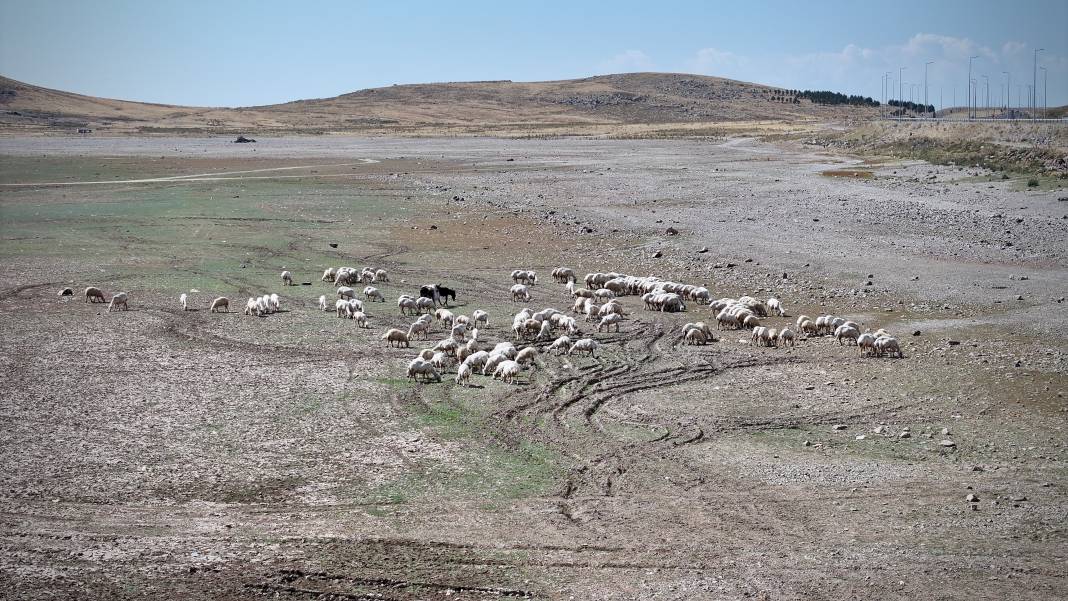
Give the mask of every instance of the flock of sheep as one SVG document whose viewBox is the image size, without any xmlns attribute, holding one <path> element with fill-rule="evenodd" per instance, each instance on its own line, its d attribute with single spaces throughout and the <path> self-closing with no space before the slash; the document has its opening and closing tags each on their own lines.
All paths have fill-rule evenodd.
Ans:
<svg viewBox="0 0 1068 601">
<path fill-rule="evenodd" d="M 583 287 L 575 286 L 579 278 L 569 267 L 552 270 L 553 281 L 564 284 L 574 300 L 570 314 L 551 307 L 536 311 L 524 307 L 512 317 L 513 341 L 502 341 L 491 348 L 479 336 L 479 328 L 488 326 L 489 314 L 480 308 L 469 315 L 455 313 L 447 307 L 449 298 L 455 299 L 456 292 L 440 285 L 421 286 L 419 297 L 402 293 L 396 302 L 401 314 L 417 316 L 407 329 L 391 328 L 380 336 L 389 346 L 410 347 L 414 340 L 429 340 L 436 322 L 446 337 L 420 352 L 407 366 L 408 380 L 440 382 L 443 374 L 456 365 L 456 384 L 467 386 L 475 373 L 516 384 L 525 369 L 537 370 L 540 352 L 537 345 L 544 342 L 546 353 L 595 355 L 599 345 L 595 338 L 583 337 L 580 325 L 596 326 L 597 333 L 618 331 L 627 314 L 618 297 L 640 295 L 646 311 L 685 312 L 689 302 L 709 307 L 719 330 L 750 330 L 750 343 L 756 346 L 779 347 L 796 346 L 799 337 L 832 336 L 841 345 L 852 342 L 863 356 L 904 357 L 898 341 L 884 330 L 861 332 L 859 324 L 834 315 L 799 316 L 795 323 L 797 333 L 788 326 L 778 329 L 762 325 L 760 320 L 770 315 L 786 317 L 785 306 L 776 298 L 761 300 L 751 297 L 712 299 L 709 289 L 665 280 L 652 276 L 640 277 L 611 272 L 586 274 Z M 387 272 L 383 269 L 339 267 L 325 270 L 321 281 L 334 283 L 336 298 L 331 306 L 325 294 L 318 298 L 319 310 L 354 320 L 358 328 L 369 328 L 369 320 L 363 303 L 386 302 L 383 293 L 371 284 L 389 281 Z M 538 275 L 532 270 L 514 270 L 512 275 L 511 301 L 531 302 Z M 717 340 L 712 326 L 702 321 L 684 324 L 680 337 L 685 345 L 704 345 Z M 252 316 L 264 316 L 280 310 L 280 295 L 273 293 L 249 298 L 243 313 Z M 128 294 L 122 291 L 111 298 L 108 309 L 128 309 Z M 229 312 L 230 299 L 218 296 L 209 304 L 210 312 Z M 102 291 L 94 286 L 85 289 L 85 302 L 107 302 Z M 293 286 L 292 272 L 281 272 L 283 286 Z M 182 293 L 178 299 L 184 311 L 189 309 L 188 294 Z M 360 301 L 354 284 L 365 283 Z"/>
</svg>

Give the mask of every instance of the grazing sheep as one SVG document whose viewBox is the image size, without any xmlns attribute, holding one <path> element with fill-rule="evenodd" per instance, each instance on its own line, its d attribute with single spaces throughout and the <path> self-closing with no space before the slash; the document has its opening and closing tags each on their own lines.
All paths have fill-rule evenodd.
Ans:
<svg viewBox="0 0 1068 601">
<path fill-rule="evenodd" d="M 358 328 L 368 328 L 368 320 L 366 315 L 362 310 L 357 310 L 351 315 L 351 319 L 354 320 Z"/>
<path fill-rule="evenodd" d="M 470 385 L 470 379 L 473 369 L 471 365 L 465 362 L 466 363 L 461 363 L 457 370 L 457 374 L 455 379 L 455 383 L 465 387 Z"/>
<path fill-rule="evenodd" d="M 119 292 L 112 297 L 108 307 L 108 312 L 110 312 L 114 309 L 121 306 L 124 311 L 128 309 L 128 296 L 126 292 Z"/>
<path fill-rule="evenodd" d="M 776 298 L 769 298 L 765 303 L 768 310 L 773 312 L 782 317 L 786 317 L 786 312 L 780 300 Z"/>
<path fill-rule="evenodd" d="M 337 268 L 329 268 L 323 271 L 323 275 L 320 281 L 327 282 L 333 282 L 335 281 L 338 270 Z"/>
<path fill-rule="evenodd" d="M 318 300 L 318 304 L 321 311 L 325 312 L 329 310 L 329 308 L 326 295 L 321 295 Z"/>
<path fill-rule="evenodd" d="M 283 286 L 293 286 L 293 279 L 292 275 L 290 271 L 286 270 L 281 273 L 281 278 L 283 282 Z"/>
<path fill-rule="evenodd" d="M 410 347 L 409 338 L 405 332 L 399 329 L 391 328 L 386 333 L 381 336 L 381 339 L 387 341 L 388 346 L 399 346 L 402 342 L 405 347 Z"/>
<path fill-rule="evenodd" d="M 451 336 L 455 341 L 461 342 L 465 340 L 466 333 L 467 327 L 463 324 L 457 324 L 452 327 L 451 332 Z"/>
<path fill-rule="evenodd" d="M 494 379 L 501 379 L 504 383 L 515 384 L 521 371 L 521 365 L 515 361 L 509 360 L 505 360 L 498 365 L 494 371 L 493 376 Z"/>
<path fill-rule="evenodd" d="M 840 345 L 844 345 L 844 340 L 852 340 L 856 344 L 860 335 L 860 331 L 851 326 L 841 325 L 835 329 L 834 336 Z"/>
<path fill-rule="evenodd" d="M 754 328 L 760 326 L 760 322 L 755 315 L 748 315 L 743 319 L 742 325 L 747 328 Z"/>
<path fill-rule="evenodd" d="M 188 306 L 187 301 L 188 298 L 186 293 L 181 293 L 179 299 L 180 303 L 183 309 L 183 311 L 187 311 L 188 310 Z"/>
<path fill-rule="evenodd" d="M 246 304 L 244 311 L 244 315 L 254 316 L 252 315 L 259 316 L 259 309 L 257 301 L 255 298 L 249 298 Z"/>
<path fill-rule="evenodd" d="M 415 299 L 416 307 L 420 312 L 424 312 L 428 314 L 432 313 L 436 305 L 434 299 L 420 296 L 420 297 Z"/>
<path fill-rule="evenodd" d="M 442 378 L 431 362 L 418 358 L 409 363 L 407 371 L 408 378 L 418 381 L 421 376 L 427 382 L 431 381 L 440 382 Z"/>
<path fill-rule="evenodd" d="M 509 357 L 503 354 L 497 353 L 490 353 L 482 368 L 482 375 L 489 375 L 493 374 L 499 364 L 509 360 Z"/>
<path fill-rule="evenodd" d="M 897 339 L 889 336 L 883 336 L 876 339 L 874 346 L 877 356 L 888 355 L 892 357 L 904 358 L 904 356 Z"/>
<path fill-rule="evenodd" d="M 374 272 L 372 282 L 378 283 L 379 282 L 389 282 L 388 273 L 383 269 L 379 269 Z"/>
<path fill-rule="evenodd" d="M 427 340 L 429 337 L 430 324 L 422 321 L 415 321 L 410 326 L 407 335 L 409 339 L 417 339 L 417 335 L 421 334 L 422 339 Z"/>
<path fill-rule="evenodd" d="M 526 347 L 517 353 L 515 360 L 519 365 L 530 364 L 532 369 L 532 370 L 537 368 L 536 360 L 538 356 L 538 349 L 535 347 Z"/>
<path fill-rule="evenodd" d="M 489 352 L 485 351 L 476 351 L 468 356 L 462 363 L 467 364 L 474 370 L 483 368 L 491 356 Z"/>
<path fill-rule="evenodd" d="M 442 371 L 442 373 L 446 372 L 448 367 L 451 363 L 450 355 L 443 351 L 436 351 L 430 361 L 434 366 L 436 368 Z"/>
<path fill-rule="evenodd" d="M 554 281 L 565 284 L 571 282 L 575 282 L 577 278 L 574 271 L 571 268 L 559 267 L 552 270 L 551 274 L 554 280 Z"/>
<path fill-rule="evenodd" d="M 434 313 L 435 318 L 442 322 L 445 327 L 451 328 L 455 319 L 454 314 L 450 311 L 446 309 L 437 309 Z"/>
<path fill-rule="evenodd" d="M 409 314 L 415 314 L 419 312 L 419 308 L 415 299 L 407 295 L 403 295 L 398 298 L 398 306 L 402 315 Z"/>
<path fill-rule="evenodd" d="M 692 328 L 685 332 L 685 343 L 691 345 L 705 345 L 707 341 L 706 333 L 702 330 L 697 328 Z"/>
<path fill-rule="evenodd" d="M 370 301 L 374 301 L 385 302 L 384 296 L 377 288 L 370 286 L 366 286 L 363 291 L 365 298 Z"/>
<path fill-rule="evenodd" d="M 492 349 L 491 354 L 501 354 L 509 358 L 515 357 L 518 351 L 512 343 L 508 342 L 500 342 Z"/>
<path fill-rule="evenodd" d="M 219 297 L 214 299 L 210 305 L 210 312 L 213 313 L 219 312 L 225 309 L 225 312 L 229 313 L 229 299 L 226 297 Z"/>
<path fill-rule="evenodd" d="M 801 324 L 805 321 L 812 321 L 812 320 L 809 316 L 805 315 L 800 315 L 795 322 L 795 324 L 800 330 L 801 328 Z"/>
<path fill-rule="evenodd" d="M 868 332 L 866 332 L 859 335 L 856 340 L 860 355 L 863 356 L 874 354 L 875 348 L 876 336 Z"/>
<path fill-rule="evenodd" d="M 484 326 L 488 326 L 488 313 L 483 310 L 479 309 L 472 312 L 471 318 L 473 322 L 483 324 Z"/>
<path fill-rule="evenodd" d="M 580 298 L 593 298 L 593 291 L 589 289 L 585 288 L 576 288 L 573 282 L 568 282 L 566 289 L 571 293 L 573 297 Z"/>
<path fill-rule="evenodd" d="M 428 361 L 432 358 L 436 351 L 432 349 L 422 349 L 417 357 Z"/>
<path fill-rule="evenodd" d="M 348 317 L 351 310 L 351 306 L 347 300 L 342 299 L 338 299 L 335 303 L 335 307 L 336 313 L 337 318 Z"/>
<path fill-rule="evenodd" d="M 555 340 L 553 342 L 547 349 L 549 352 L 554 351 L 560 351 L 562 354 L 567 352 L 572 343 L 570 337 L 566 335 L 562 335 Z"/>
<path fill-rule="evenodd" d="M 615 326 L 615 331 L 619 333 L 619 324 L 623 321 L 623 317 L 618 314 L 612 313 L 603 316 L 598 325 L 598 333 L 604 328 L 610 333 L 612 326 Z"/>
<path fill-rule="evenodd" d="M 85 289 L 85 302 L 90 303 L 94 303 L 98 302 L 103 303 L 107 302 L 103 292 L 98 288 L 90 286 Z"/>
<path fill-rule="evenodd" d="M 584 338 L 574 343 L 568 351 L 567 355 L 571 355 L 577 352 L 583 352 L 587 353 L 591 356 L 595 356 L 595 352 L 599 345 L 595 340 L 588 338 Z"/>
<path fill-rule="evenodd" d="M 272 293 L 268 298 L 268 302 L 272 312 L 276 312 L 280 310 L 280 298 L 276 293 Z"/>
<path fill-rule="evenodd" d="M 783 328 L 779 333 L 778 338 L 778 346 L 786 347 L 787 346 L 796 346 L 796 334 L 791 330 L 787 328 Z"/>
<path fill-rule="evenodd" d="M 336 293 L 339 298 L 356 298 L 356 289 L 346 286 L 342 286 L 337 288 Z"/>
<path fill-rule="evenodd" d="M 811 320 L 803 320 L 798 326 L 800 331 L 806 334 L 806 336 L 813 336 L 818 335 L 819 329 L 815 322 Z"/>
<path fill-rule="evenodd" d="M 712 342 L 716 341 L 712 328 L 707 324 L 703 322 L 696 322 L 694 323 L 688 323 L 684 325 L 682 331 L 684 337 L 691 329 L 699 329 L 705 336 L 706 341 Z"/>
<path fill-rule="evenodd" d="M 601 315 L 616 314 L 622 317 L 626 316 L 622 306 L 618 301 L 613 299 L 605 303 L 601 306 L 600 313 Z"/>
<path fill-rule="evenodd" d="M 510 289 L 513 302 L 529 302 L 531 298 L 528 287 L 522 284 L 515 284 Z"/>
<path fill-rule="evenodd" d="M 612 290 L 607 288 L 601 288 L 593 291 L 593 295 L 595 299 L 602 300 L 607 300 L 612 299 L 616 297 L 616 293 Z"/>
</svg>

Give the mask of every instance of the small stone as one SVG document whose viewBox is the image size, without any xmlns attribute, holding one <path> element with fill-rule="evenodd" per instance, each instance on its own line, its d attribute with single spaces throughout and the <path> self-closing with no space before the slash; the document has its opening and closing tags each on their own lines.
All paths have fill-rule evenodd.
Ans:
<svg viewBox="0 0 1068 601">
<path fill-rule="evenodd" d="M 707 246 L 703 246 L 696 252 L 703 254 L 703 253 L 707 253 L 708 251 L 709 250 Z"/>
<path fill-rule="evenodd" d="M 966 496 L 966 501 L 972 503 L 976 503 L 980 501 L 980 498 L 976 495 L 973 493 L 971 493 Z"/>
<path fill-rule="evenodd" d="M 950 434 L 950 430 L 948 428 L 944 428 L 940 431 L 943 436 L 947 436 Z"/>
<path fill-rule="evenodd" d="M 955 442 L 951 440 L 947 439 L 940 441 L 940 445 L 945 448 L 955 448 L 956 446 Z"/>
<path fill-rule="evenodd" d="M 679 233 L 677 229 L 669 226 L 665 231 L 666 235 L 676 235 Z"/>
<path fill-rule="evenodd" d="M 810 385 L 806 386 L 805 386 L 804 390 L 809 391 L 814 390 L 816 386 Z"/>
<path fill-rule="evenodd" d="M 902 431 L 898 436 L 899 439 L 906 439 L 911 438 L 911 433 L 907 431 Z"/>
<path fill-rule="evenodd" d="M 873 433 L 878 434 L 884 434 L 888 431 L 887 430 L 886 426 L 877 426 L 873 431 Z"/>
<path fill-rule="evenodd" d="M 844 430 L 847 429 L 847 426 L 843 424 L 837 424 L 833 426 L 833 430 L 838 431 Z"/>
<path fill-rule="evenodd" d="M 329 243 L 329 246 L 332 248 L 338 248 L 338 243 Z"/>
<path fill-rule="evenodd" d="M 855 437 L 856 440 L 860 441 L 861 440 L 865 440 L 867 435 L 861 434 Z"/>
<path fill-rule="evenodd" d="M 652 258 L 662 258 L 663 254 L 661 251 L 657 250 L 652 256 L 654 257 Z"/>
<path fill-rule="evenodd" d="M 1017 295 L 1016 298 L 1017 301 L 1023 301 L 1024 299 L 1025 298 L 1021 295 Z"/>
<path fill-rule="evenodd" d="M 921 331 L 919 330 L 915 330 L 912 334 L 912 336 L 917 337 L 921 335 Z"/>
<path fill-rule="evenodd" d="M 803 442 L 803 446 L 808 447 L 812 446 L 811 445 L 811 442 L 808 440 L 806 440 Z"/>
<path fill-rule="evenodd" d="M 65 288 L 59 292 L 60 297 L 61 296 L 73 296 L 73 290 L 70 288 Z"/>
<path fill-rule="evenodd" d="M 948 343 L 951 346 L 958 346 L 962 343 L 958 340 L 949 340 Z"/>
</svg>

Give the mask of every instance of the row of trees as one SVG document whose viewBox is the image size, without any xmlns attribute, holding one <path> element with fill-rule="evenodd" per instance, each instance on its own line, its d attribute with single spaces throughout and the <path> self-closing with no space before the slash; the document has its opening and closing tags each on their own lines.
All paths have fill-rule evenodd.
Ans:
<svg viewBox="0 0 1068 601">
<path fill-rule="evenodd" d="M 887 105 L 893 107 L 901 108 L 905 111 L 911 111 L 917 113 L 934 113 L 936 108 L 932 105 L 925 105 L 908 101 L 902 101 L 893 99 L 887 100 Z"/>
<path fill-rule="evenodd" d="M 831 91 L 793 90 L 779 90 L 771 92 L 771 100 L 787 103 L 799 104 L 802 99 L 806 99 L 816 104 L 829 105 L 847 105 L 879 107 L 880 102 L 871 98 L 858 95 L 848 95 Z"/>
</svg>

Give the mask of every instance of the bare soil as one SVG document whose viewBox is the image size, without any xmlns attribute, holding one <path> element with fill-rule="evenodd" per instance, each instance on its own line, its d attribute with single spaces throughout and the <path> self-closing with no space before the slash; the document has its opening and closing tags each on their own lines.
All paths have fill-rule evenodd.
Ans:
<svg viewBox="0 0 1068 601">
<path fill-rule="evenodd" d="M 1032 191 L 983 171 L 908 161 L 869 161 L 791 144 L 771 145 L 751 140 L 575 140 L 258 138 L 257 145 L 234 145 L 220 139 L 0 138 L 0 333 L 0 409 L 0 586 L 8 598 L 669 599 L 1053 599 L 1067 596 L 1066 344 L 1068 205 L 1057 188 Z M 473 387 L 407 382 L 403 366 L 421 347 L 388 349 L 378 335 L 409 322 L 391 301 L 429 281 L 459 289 L 458 311 L 489 310 L 488 341 L 511 339 L 510 270 L 538 269 L 531 307 L 570 308 L 569 294 L 548 273 L 561 264 L 580 272 L 613 270 L 709 286 L 715 296 L 780 297 L 789 316 L 766 321 L 780 328 L 799 316 L 833 313 L 892 331 L 903 343 L 905 359 L 868 359 L 828 338 L 810 338 L 784 349 L 750 347 L 747 332 L 724 331 L 707 347 L 682 346 L 681 325 L 713 317 L 701 306 L 677 315 L 646 311 L 636 296 L 622 299 L 629 316 L 618 334 L 585 330 L 603 345 L 596 358 L 547 356 L 514 387 L 476 375 Z M 316 308 L 324 266 L 385 267 L 387 303 L 367 304 L 372 326 L 365 330 Z M 225 294 L 238 309 L 249 295 L 279 292 L 284 311 L 262 318 L 207 312 L 210 299 Z M 117 312 L 56 293 L 92 285 L 130 292 L 130 312 Z M 281 287 L 281 269 L 293 270 L 298 287 Z M 871 172 L 872 177 L 827 177 L 827 171 Z M 191 294 L 193 312 L 177 305 L 180 292 Z"/>
</svg>

